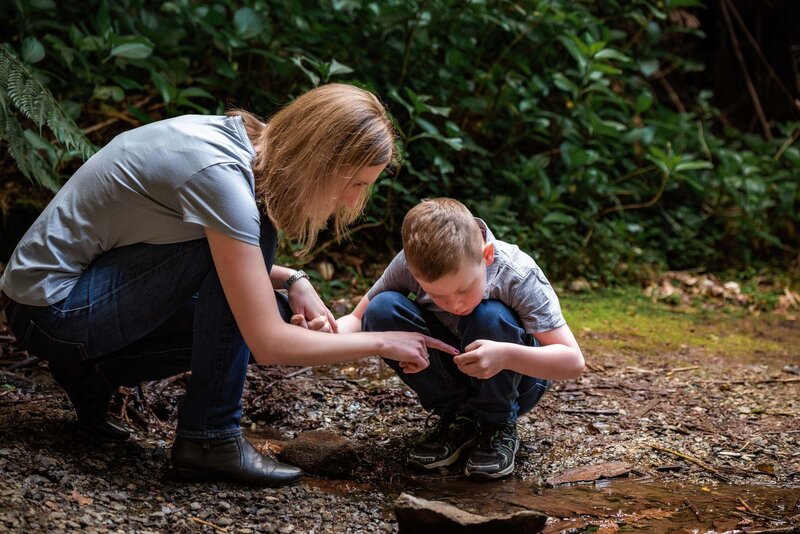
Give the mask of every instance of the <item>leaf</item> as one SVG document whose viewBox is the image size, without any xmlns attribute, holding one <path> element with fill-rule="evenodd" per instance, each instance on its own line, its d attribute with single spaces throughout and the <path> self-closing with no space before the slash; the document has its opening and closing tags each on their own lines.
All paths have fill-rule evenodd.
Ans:
<svg viewBox="0 0 800 534">
<path fill-rule="evenodd" d="M 638 62 L 638 66 L 641 73 L 647 77 L 648 77 L 658 72 L 660 65 L 659 61 L 656 59 L 649 59 L 647 60 L 641 60 Z"/>
<path fill-rule="evenodd" d="M 553 82 L 559 89 L 576 94 L 580 91 L 577 85 L 566 77 L 564 74 L 559 72 L 553 75 Z"/>
<path fill-rule="evenodd" d="M 110 53 L 110 56 L 128 59 L 146 59 L 152 54 L 154 47 L 153 43 L 143 37 L 135 41 L 123 43 L 113 47 Z"/>
<path fill-rule="evenodd" d="M 175 88 L 159 73 L 154 70 L 151 74 L 152 79 L 156 88 L 160 93 L 165 104 L 169 104 L 173 99 L 174 94 L 176 93 Z"/>
<path fill-rule="evenodd" d="M 677 172 L 689 170 L 694 170 L 713 169 L 712 163 L 707 161 L 685 161 L 675 165 L 674 170 Z"/>
<path fill-rule="evenodd" d="M 292 57 L 292 63 L 296 65 L 307 76 L 314 86 L 318 86 L 321 80 L 319 76 L 308 69 L 303 65 L 303 60 L 308 59 L 302 56 Z"/>
<path fill-rule="evenodd" d="M 43 44 L 34 37 L 26 37 L 23 41 L 21 51 L 23 61 L 32 64 L 41 61 L 45 56 L 45 50 Z"/>
<path fill-rule="evenodd" d="M 337 61 L 336 59 L 331 59 L 330 66 L 328 72 L 328 77 L 333 76 L 341 74 L 348 74 L 354 72 L 354 69 Z"/>
<path fill-rule="evenodd" d="M 237 35 L 243 39 L 249 39 L 261 33 L 264 28 L 264 24 L 260 15 L 253 9 L 249 7 L 243 7 L 236 11 L 234 18 L 234 25 Z"/>
<path fill-rule="evenodd" d="M 629 57 L 614 49 L 610 48 L 604 48 L 598 52 L 592 57 L 595 59 L 612 59 L 626 63 L 632 61 Z"/>
<path fill-rule="evenodd" d="M 560 224 L 571 225 L 576 223 L 576 219 L 572 216 L 562 212 L 551 212 L 543 217 L 542 222 L 544 224 Z"/>
<path fill-rule="evenodd" d="M 123 100 L 125 95 L 124 90 L 118 86 L 98 86 L 94 88 L 92 97 L 102 100 L 113 100 L 111 101 L 119 102 Z"/>
<path fill-rule="evenodd" d="M 636 96 L 634 104 L 637 113 L 641 113 L 645 111 L 651 107 L 654 101 L 653 93 L 647 90 Z"/>
</svg>

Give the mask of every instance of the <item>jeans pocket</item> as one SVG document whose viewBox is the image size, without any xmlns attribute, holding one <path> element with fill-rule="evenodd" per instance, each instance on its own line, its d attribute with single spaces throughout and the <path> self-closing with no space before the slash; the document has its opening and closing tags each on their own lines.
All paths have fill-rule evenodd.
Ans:
<svg viewBox="0 0 800 534">
<path fill-rule="evenodd" d="M 76 361 L 83 361 L 88 359 L 88 354 L 83 343 L 65 341 L 54 337 L 47 333 L 33 321 L 30 321 L 20 342 L 20 348 L 27 350 L 30 354 L 46 360 L 50 360 L 55 358 Z"/>
</svg>

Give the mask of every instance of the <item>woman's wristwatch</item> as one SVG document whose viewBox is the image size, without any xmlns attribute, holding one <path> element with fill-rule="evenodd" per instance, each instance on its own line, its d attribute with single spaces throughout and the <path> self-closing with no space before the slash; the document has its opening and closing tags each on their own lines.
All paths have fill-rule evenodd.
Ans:
<svg viewBox="0 0 800 534">
<path fill-rule="evenodd" d="M 302 278 L 309 279 L 309 275 L 302 270 L 296 270 L 283 284 L 284 289 L 289 290 L 292 285 Z"/>
</svg>

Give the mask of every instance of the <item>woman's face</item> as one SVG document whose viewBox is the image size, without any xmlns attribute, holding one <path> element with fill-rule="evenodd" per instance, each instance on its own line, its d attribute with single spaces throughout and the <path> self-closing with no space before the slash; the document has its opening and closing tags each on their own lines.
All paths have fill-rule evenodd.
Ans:
<svg viewBox="0 0 800 534">
<path fill-rule="evenodd" d="M 385 169 L 386 165 L 377 165 L 359 169 L 351 176 L 344 176 L 347 185 L 338 198 L 337 203 L 349 209 L 355 208 L 358 204 L 360 199 L 367 188 L 375 183 L 382 171 Z"/>
</svg>

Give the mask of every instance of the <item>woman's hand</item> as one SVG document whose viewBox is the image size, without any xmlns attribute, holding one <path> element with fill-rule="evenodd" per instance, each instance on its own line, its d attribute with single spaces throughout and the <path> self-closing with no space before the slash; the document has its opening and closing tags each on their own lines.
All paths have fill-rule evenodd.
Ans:
<svg viewBox="0 0 800 534">
<path fill-rule="evenodd" d="M 333 315 L 324 304 L 309 280 L 302 278 L 293 283 L 288 291 L 288 298 L 290 307 L 295 314 L 290 323 L 306 327 L 311 330 L 326 332 L 338 332 L 338 327 Z"/>
<path fill-rule="evenodd" d="M 457 349 L 435 338 L 418 333 L 390 331 L 372 333 L 381 335 L 383 346 L 380 356 L 400 362 L 400 367 L 407 373 L 415 373 L 423 370 L 429 366 L 428 348 L 436 349 L 454 355 L 460 354 Z"/>
</svg>

